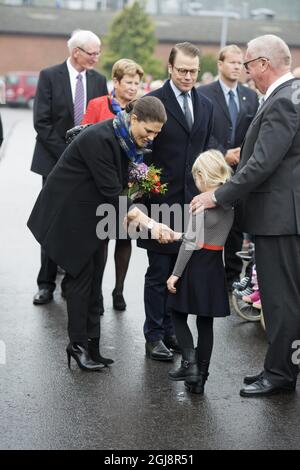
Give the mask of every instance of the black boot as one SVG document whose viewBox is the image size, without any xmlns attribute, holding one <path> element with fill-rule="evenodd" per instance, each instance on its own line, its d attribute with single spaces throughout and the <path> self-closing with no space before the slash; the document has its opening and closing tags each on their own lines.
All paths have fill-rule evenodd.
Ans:
<svg viewBox="0 0 300 470">
<path fill-rule="evenodd" d="M 181 367 L 173 370 L 169 372 L 169 379 L 176 381 L 182 381 L 188 378 L 190 382 L 197 382 L 200 378 L 200 373 L 196 359 L 196 353 L 195 349 L 182 349 L 182 356 Z"/>
<path fill-rule="evenodd" d="M 103 364 L 107 366 L 114 363 L 113 359 L 103 357 L 100 353 L 99 346 L 100 339 L 98 338 L 93 338 L 88 340 L 88 350 L 91 357 L 95 362 Z"/>
<path fill-rule="evenodd" d="M 104 365 L 100 363 L 93 360 L 90 355 L 88 351 L 83 344 L 75 343 L 69 343 L 66 349 L 68 361 L 68 367 L 71 368 L 71 357 L 73 357 L 77 363 L 80 369 L 88 371 L 98 371 L 104 368 Z"/>
<path fill-rule="evenodd" d="M 204 387 L 207 379 L 209 375 L 208 371 L 209 367 L 209 361 L 203 360 L 199 360 L 198 363 L 199 372 L 200 376 L 198 380 L 194 382 L 189 379 L 184 382 L 184 384 L 188 391 L 195 394 L 203 394 L 204 392 Z"/>
</svg>

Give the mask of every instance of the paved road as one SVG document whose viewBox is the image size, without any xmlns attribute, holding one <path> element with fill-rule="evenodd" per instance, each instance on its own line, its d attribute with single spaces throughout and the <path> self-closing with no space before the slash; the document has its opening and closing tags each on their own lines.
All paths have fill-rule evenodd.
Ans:
<svg viewBox="0 0 300 470">
<path fill-rule="evenodd" d="M 31 111 L 0 108 L 6 140 L 0 155 L 0 347 L 6 344 L 6 364 L 0 364 L 0 412 L 1 420 L 0 449 L 150 449 L 154 450 L 223 449 L 300 449 L 300 399 L 299 388 L 295 395 L 273 397 L 266 399 L 242 399 L 238 393 L 244 374 L 260 371 L 266 345 L 265 336 L 259 324 L 246 323 L 234 315 L 216 321 L 215 346 L 211 369 L 205 395 L 201 397 L 187 394 L 182 383 L 171 383 L 166 376 L 171 365 L 147 360 L 144 355 L 143 322 L 143 278 L 146 266 L 146 256 L 142 250 L 134 249 L 126 286 L 127 312 L 117 313 L 111 308 L 111 292 L 113 285 L 112 243 L 110 247 L 110 257 L 104 281 L 105 314 L 102 320 L 102 352 L 115 359 L 116 364 L 100 373 L 85 374 L 73 364 L 72 371 L 68 370 L 65 349 L 67 343 L 66 328 L 66 309 L 58 286 L 53 303 L 46 306 L 33 306 L 32 297 L 36 290 L 35 280 L 39 264 L 39 247 L 26 228 L 26 221 L 41 185 L 41 178 L 29 171 L 34 141 Z"/>
</svg>

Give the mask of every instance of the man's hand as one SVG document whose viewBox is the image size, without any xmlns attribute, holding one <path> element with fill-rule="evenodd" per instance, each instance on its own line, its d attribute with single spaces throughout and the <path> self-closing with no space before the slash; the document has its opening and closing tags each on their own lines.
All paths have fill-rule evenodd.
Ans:
<svg viewBox="0 0 300 470">
<path fill-rule="evenodd" d="M 168 280 L 167 283 L 167 287 L 170 293 L 175 294 L 176 292 L 175 284 L 176 284 L 179 278 L 178 276 L 172 275 L 171 275 Z"/>
<path fill-rule="evenodd" d="M 208 191 L 210 192 L 205 192 L 200 194 L 200 195 L 194 197 L 190 204 L 190 213 L 197 214 L 203 211 L 203 210 L 215 207 L 215 203 L 212 201 L 212 197 L 213 191 Z"/>
<path fill-rule="evenodd" d="M 241 149 L 239 146 L 238 148 L 230 149 L 227 152 L 225 156 L 225 161 L 231 166 L 237 165 L 239 163 L 240 159 L 240 153 Z"/>
</svg>

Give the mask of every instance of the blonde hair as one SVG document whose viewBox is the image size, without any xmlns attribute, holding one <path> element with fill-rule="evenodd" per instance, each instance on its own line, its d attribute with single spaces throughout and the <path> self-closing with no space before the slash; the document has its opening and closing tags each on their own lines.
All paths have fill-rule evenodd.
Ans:
<svg viewBox="0 0 300 470">
<path fill-rule="evenodd" d="M 112 68 L 112 78 L 115 78 L 119 83 L 124 76 L 125 75 L 134 76 L 138 74 L 140 78 L 140 80 L 143 78 L 144 72 L 141 66 L 132 60 L 130 59 L 123 58 L 114 63 L 114 64 Z"/>
<path fill-rule="evenodd" d="M 206 188 L 207 188 L 223 184 L 231 178 L 232 171 L 229 165 L 227 164 L 223 155 L 220 151 L 216 150 L 209 150 L 200 154 L 194 163 L 192 169 L 193 177 L 195 178 L 197 174 L 201 174 L 202 181 Z"/>
<path fill-rule="evenodd" d="M 219 57 L 218 60 L 221 61 L 225 61 L 227 53 L 234 53 L 238 54 L 243 55 L 243 53 L 241 49 L 236 45 L 234 44 L 230 44 L 232 45 L 228 45 L 221 49 L 219 53 Z"/>
</svg>

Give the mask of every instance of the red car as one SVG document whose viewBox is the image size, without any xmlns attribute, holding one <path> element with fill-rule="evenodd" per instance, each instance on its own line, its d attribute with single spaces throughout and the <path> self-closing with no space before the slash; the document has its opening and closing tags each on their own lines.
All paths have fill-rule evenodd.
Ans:
<svg viewBox="0 0 300 470">
<path fill-rule="evenodd" d="M 32 109 L 38 81 L 39 72 L 10 72 L 5 75 L 5 97 L 7 105 L 19 105 L 26 106 Z"/>
</svg>

